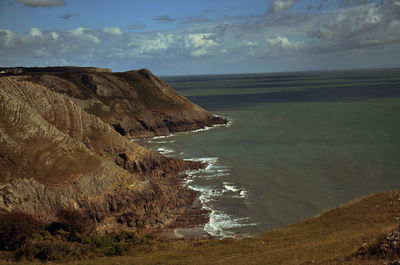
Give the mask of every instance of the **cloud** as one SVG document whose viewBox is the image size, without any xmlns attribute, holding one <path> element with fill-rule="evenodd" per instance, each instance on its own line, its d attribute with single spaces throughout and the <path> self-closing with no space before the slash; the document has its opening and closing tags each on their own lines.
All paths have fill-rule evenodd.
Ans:
<svg viewBox="0 0 400 265">
<path fill-rule="evenodd" d="M 159 22 L 168 23 L 176 21 L 177 20 L 167 15 L 160 15 L 162 16 L 157 16 L 153 18 L 153 20 Z"/>
<path fill-rule="evenodd" d="M 268 46 L 279 49 L 287 49 L 294 50 L 300 48 L 302 45 L 302 43 L 291 40 L 284 36 L 278 36 L 274 38 L 269 38 L 265 41 L 270 45 Z"/>
<path fill-rule="evenodd" d="M 131 30 L 137 30 L 144 29 L 146 26 L 142 24 L 136 24 L 128 26 L 128 29 Z"/>
<path fill-rule="evenodd" d="M 37 28 L 34 27 L 30 29 L 28 34 L 33 38 L 41 38 L 43 37 L 43 33 Z"/>
<path fill-rule="evenodd" d="M 189 50 L 190 55 L 197 57 L 206 55 L 211 52 L 214 48 L 218 47 L 219 45 L 214 38 L 215 36 L 214 34 L 208 33 L 200 33 L 198 34 L 188 34 L 188 35 L 184 37 L 184 47 Z"/>
<path fill-rule="evenodd" d="M 78 28 L 70 30 L 67 34 L 72 37 L 76 40 L 81 40 L 87 42 L 93 43 L 94 44 L 98 44 L 101 42 L 100 38 L 90 33 L 90 30 L 82 27 L 78 27 Z"/>
<path fill-rule="evenodd" d="M 121 28 L 115 27 L 111 27 L 107 26 L 103 28 L 103 32 L 106 34 L 114 36 L 121 36 L 122 34 L 121 30 L 119 29 Z"/>
<path fill-rule="evenodd" d="M 45 7 L 50 8 L 58 6 L 62 6 L 65 5 L 65 1 L 63 0 L 16 0 L 19 2 L 29 7 Z"/>
<path fill-rule="evenodd" d="M 58 18 L 63 19 L 69 19 L 75 15 L 73 14 L 67 13 L 61 16 L 58 16 Z"/>
<path fill-rule="evenodd" d="M 314 62 L 318 66 L 325 64 L 325 58 L 335 58 L 342 63 L 342 67 L 347 67 L 349 59 L 363 55 L 371 62 L 379 61 L 379 55 L 384 56 L 383 52 L 391 47 L 400 53 L 400 0 L 396 0 L 378 4 L 368 4 L 332 9 L 321 12 L 284 12 L 251 16 L 214 18 L 206 23 L 196 23 L 180 24 L 179 28 L 157 31 L 123 31 L 117 27 L 91 28 L 79 27 L 66 30 L 47 30 L 32 28 L 24 34 L 18 34 L 8 29 L 0 29 L 0 51 L 3 65 L 11 64 L 28 65 L 42 65 L 47 62 L 59 63 L 68 58 L 68 63 L 78 65 L 93 65 L 109 67 L 116 67 L 120 70 L 145 66 L 173 73 L 177 68 L 182 73 L 188 72 L 195 73 L 195 69 L 203 68 L 207 73 L 213 69 L 230 69 L 237 66 L 236 71 L 252 71 L 279 70 L 284 68 L 274 68 L 277 62 L 288 67 L 294 67 L 295 58 L 299 58 L 298 69 L 304 69 L 306 62 Z M 139 24 L 127 27 L 132 30 L 146 28 Z M 393 54 L 391 61 L 400 61 L 399 56 Z M 341 58 L 339 54 L 347 54 Z"/>
<path fill-rule="evenodd" d="M 53 40 L 58 40 L 59 38 L 59 34 L 55 32 L 50 32 L 50 39 Z"/>
<path fill-rule="evenodd" d="M 291 9 L 295 4 L 298 1 L 296 0 L 272 0 L 272 1 L 269 7 L 268 8 L 267 13 L 275 13 L 280 12 Z"/>
<path fill-rule="evenodd" d="M 8 48 L 12 48 L 15 44 L 15 35 L 12 31 L 3 29 L 0 29 L 0 48 L 6 49 Z"/>
<path fill-rule="evenodd" d="M 316 22 L 312 29 L 308 31 L 308 35 L 314 40 L 314 44 L 319 50 L 327 52 L 334 50 L 353 49 L 357 49 L 391 43 L 400 43 L 400 1 L 387 1 L 380 5 L 372 4 L 357 6 L 346 10 L 334 11 L 325 14 L 320 20 Z"/>
<path fill-rule="evenodd" d="M 373 1 L 371 0 L 341 0 L 340 3 L 340 5 L 346 7 L 360 5 L 367 4 Z"/>
</svg>

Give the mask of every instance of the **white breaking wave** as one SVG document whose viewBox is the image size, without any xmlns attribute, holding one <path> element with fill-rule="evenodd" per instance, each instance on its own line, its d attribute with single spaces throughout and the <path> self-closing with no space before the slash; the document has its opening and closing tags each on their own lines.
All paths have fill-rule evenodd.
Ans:
<svg viewBox="0 0 400 265">
<path fill-rule="evenodd" d="M 195 132 L 198 132 L 207 131 L 214 128 L 219 127 L 225 126 L 226 127 L 230 127 L 232 124 L 233 120 L 229 118 L 225 117 L 224 118 L 228 120 L 228 123 L 226 124 L 216 124 L 210 127 L 206 126 L 203 128 L 202 128 L 195 130 L 183 132 L 179 132 L 162 136 L 155 136 L 148 139 L 150 140 L 161 139 L 177 135 L 182 134 L 187 134 Z M 215 115 L 213 116 L 220 117 L 222 116 Z"/>
<path fill-rule="evenodd" d="M 149 139 L 162 139 L 167 138 L 175 135 L 173 134 L 167 134 L 169 135 L 159 136 L 155 136 Z"/>
<path fill-rule="evenodd" d="M 148 140 L 148 143 L 163 144 L 173 143 L 174 141 L 175 140 L 165 141 L 158 141 Z"/>
<path fill-rule="evenodd" d="M 236 192 L 240 191 L 240 189 L 233 184 L 228 182 L 223 182 L 224 186 L 225 189 L 229 191 Z"/>
<path fill-rule="evenodd" d="M 225 166 L 217 165 L 218 161 L 218 157 L 206 157 L 202 158 L 198 158 L 186 159 L 183 160 L 189 161 L 202 162 L 207 164 L 206 168 L 197 170 L 191 170 L 185 172 L 190 176 L 197 175 L 198 177 L 207 178 L 213 178 L 227 176 L 229 175 L 229 169 Z"/>
<path fill-rule="evenodd" d="M 227 213 L 218 201 L 224 202 L 227 199 L 245 200 L 247 197 L 247 191 L 243 188 L 227 179 L 230 175 L 230 171 L 227 166 L 221 165 L 218 157 L 196 157 L 198 158 L 183 159 L 189 161 L 202 162 L 207 164 L 205 168 L 196 170 L 188 170 L 185 172 L 188 177 L 183 180 L 182 184 L 193 190 L 200 192 L 199 199 L 204 209 L 210 211 L 209 222 L 204 227 L 204 231 L 214 236 L 221 237 L 232 237 L 239 236 L 238 232 L 235 232 L 235 228 L 256 225 L 256 223 L 252 223 L 249 217 L 236 217 Z M 186 134 L 190 132 L 183 132 L 164 136 L 157 136 L 146 140 L 153 145 L 154 150 L 164 155 L 178 156 L 178 152 L 170 148 L 174 143 L 174 139 L 164 139 L 179 134 Z M 229 127 L 233 124 L 230 118 L 228 124 L 224 125 L 222 124 L 196 130 L 191 132 L 199 132 L 206 131 L 216 127 L 223 126 Z M 184 153 L 180 151 L 179 155 L 181 158 Z M 241 236 L 247 236 L 242 234 Z"/>
<path fill-rule="evenodd" d="M 172 149 L 166 148 L 160 147 L 162 148 L 158 148 L 157 151 L 158 152 L 161 154 L 165 155 L 168 154 L 176 152 Z"/>
<path fill-rule="evenodd" d="M 210 215 L 210 221 L 206 224 L 204 228 L 206 232 L 214 236 L 218 236 L 223 238 L 226 237 L 235 237 L 235 233 L 228 230 L 230 229 L 240 227 L 257 225 L 257 223 L 251 223 L 249 217 L 239 218 L 235 218 L 225 213 L 217 211 L 212 211 Z"/>
<path fill-rule="evenodd" d="M 237 198 L 244 199 L 247 195 L 247 191 L 231 182 L 225 181 L 213 188 L 207 186 L 195 184 L 195 179 L 217 179 L 224 176 L 229 176 L 229 168 L 225 166 L 220 165 L 217 157 L 204 157 L 200 158 L 184 159 L 191 161 L 200 161 L 208 164 L 206 168 L 198 170 L 189 170 L 185 173 L 189 176 L 184 182 L 185 185 L 191 189 L 200 192 L 199 199 L 203 206 L 203 208 L 210 211 L 209 222 L 204 226 L 204 230 L 211 235 L 224 238 L 225 237 L 234 237 L 238 235 L 231 229 L 239 227 L 257 225 L 256 223 L 252 223 L 248 217 L 236 218 L 220 210 L 214 209 L 213 205 L 223 196 L 231 196 L 231 198 Z"/>
</svg>

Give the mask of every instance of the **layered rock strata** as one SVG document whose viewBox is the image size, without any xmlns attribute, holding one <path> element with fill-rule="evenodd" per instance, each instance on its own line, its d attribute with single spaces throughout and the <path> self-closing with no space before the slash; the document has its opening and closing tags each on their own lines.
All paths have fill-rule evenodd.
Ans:
<svg viewBox="0 0 400 265">
<path fill-rule="evenodd" d="M 103 73 L 81 73 L 24 75 L 0 77 L 0 213 L 21 212 L 28 214 L 46 223 L 58 221 L 58 212 L 64 209 L 74 209 L 91 218 L 99 231 L 110 231 L 122 228 L 147 228 L 162 227 L 170 224 L 179 217 L 194 200 L 196 194 L 181 185 L 184 170 L 198 168 L 201 164 L 169 158 L 145 149 L 130 141 L 122 135 L 133 137 L 147 137 L 177 131 L 199 128 L 206 125 L 226 122 L 222 119 L 217 118 L 180 96 L 167 85 L 146 70 L 117 74 Z"/>
<path fill-rule="evenodd" d="M 147 69 L 123 72 L 124 73 L 90 72 L 86 70 L 81 72 L 40 72 L 27 75 L 16 76 L 23 80 L 27 80 L 46 87 L 51 90 L 62 94 L 68 97 L 87 112 L 95 115 L 108 124 L 114 127 L 120 134 L 132 138 L 144 138 L 203 128 L 209 126 L 226 123 L 227 120 L 212 115 L 176 92 L 166 83 L 155 76 Z"/>
</svg>

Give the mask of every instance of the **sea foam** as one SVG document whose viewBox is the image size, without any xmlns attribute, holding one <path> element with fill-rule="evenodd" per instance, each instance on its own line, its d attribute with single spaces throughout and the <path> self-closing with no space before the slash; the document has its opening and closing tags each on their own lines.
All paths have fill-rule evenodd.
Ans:
<svg viewBox="0 0 400 265">
<path fill-rule="evenodd" d="M 210 212 L 209 222 L 204 226 L 204 230 L 211 235 L 224 238 L 225 237 L 234 237 L 239 236 L 232 229 L 245 226 L 257 225 L 256 223 L 252 223 L 248 217 L 235 217 L 229 214 L 218 207 L 218 202 L 223 196 L 227 196 L 229 198 L 234 198 L 242 200 L 246 197 L 247 191 L 243 188 L 238 187 L 235 183 L 228 181 L 223 181 L 219 182 L 218 179 L 222 177 L 226 177 L 230 175 L 229 168 L 220 164 L 218 157 L 204 157 L 200 158 L 185 159 L 192 161 L 200 161 L 208 164 L 206 168 L 197 170 L 190 170 L 185 173 L 189 176 L 184 183 L 189 188 L 199 192 L 200 194 L 199 198 L 204 208 Z M 208 181 L 212 180 L 213 185 L 207 186 Z M 196 181 L 196 179 L 202 179 L 207 181 Z"/>
</svg>

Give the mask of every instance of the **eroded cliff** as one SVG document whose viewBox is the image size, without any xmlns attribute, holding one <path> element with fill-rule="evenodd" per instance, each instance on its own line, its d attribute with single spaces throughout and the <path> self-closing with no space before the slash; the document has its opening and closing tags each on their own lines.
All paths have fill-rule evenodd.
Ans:
<svg viewBox="0 0 400 265">
<path fill-rule="evenodd" d="M 109 231 L 122 228 L 141 228 L 160 227 L 170 224 L 176 219 L 192 204 L 195 194 L 181 185 L 183 170 L 202 166 L 194 163 L 168 158 L 145 149 L 130 141 L 122 135 L 133 137 L 144 137 L 197 128 L 218 123 L 224 123 L 223 119 L 217 118 L 180 96 L 167 85 L 146 70 L 118 74 L 77 72 L 65 73 L 9 76 L 0 78 L 0 213 L 21 212 L 28 214 L 46 223 L 57 221 L 59 212 L 64 209 L 75 209 L 90 217 L 99 231 Z"/>
<path fill-rule="evenodd" d="M 42 85 L 69 98 L 86 111 L 99 117 L 105 122 L 113 127 L 121 134 L 133 138 L 143 138 L 164 135 L 171 133 L 198 129 L 213 125 L 227 123 L 225 119 L 214 116 L 177 93 L 166 83 L 155 76 L 147 69 L 118 73 L 87 71 L 53 72 L 38 72 L 26 75 L 22 74 L 18 78 Z"/>
</svg>

